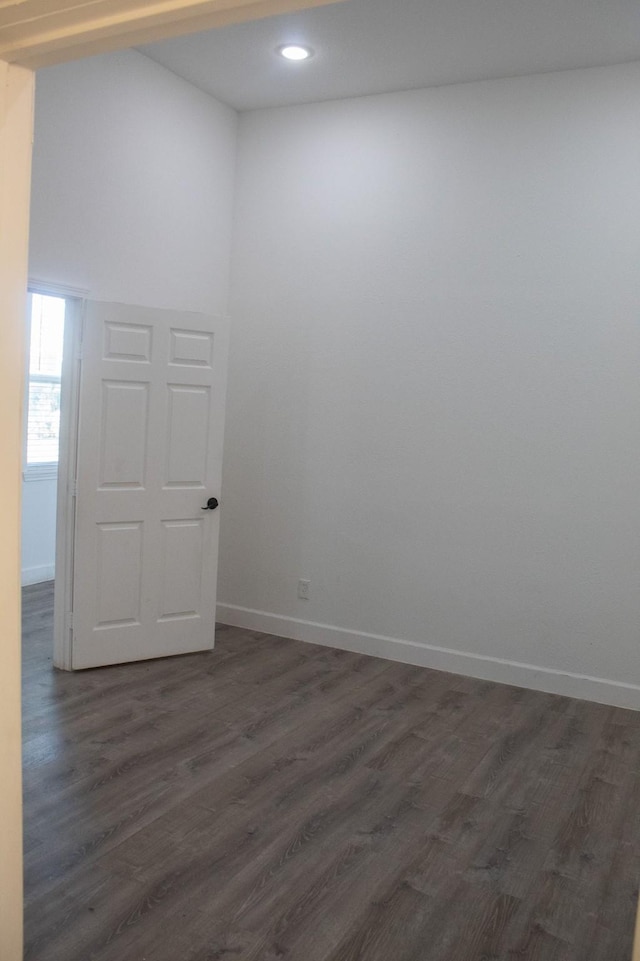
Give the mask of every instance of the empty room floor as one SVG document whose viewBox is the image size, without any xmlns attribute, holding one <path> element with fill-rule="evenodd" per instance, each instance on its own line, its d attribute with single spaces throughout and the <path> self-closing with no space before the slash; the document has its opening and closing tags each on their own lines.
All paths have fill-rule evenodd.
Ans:
<svg viewBox="0 0 640 961">
<path fill-rule="evenodd" d="M 640 872 L 640 713 L 484 682 L 231 628 L 220 628 L 215 652 L 69 674 L 52 670 L 52 586 L 42 585 L 24 589 L 24 685 L 26 961 L 489 961 L 629 961 Z"/>
</svg>

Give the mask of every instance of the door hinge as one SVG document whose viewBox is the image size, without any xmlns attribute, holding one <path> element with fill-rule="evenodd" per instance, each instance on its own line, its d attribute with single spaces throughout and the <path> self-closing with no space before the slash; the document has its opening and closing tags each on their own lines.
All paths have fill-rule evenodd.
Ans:
<svg viewBox="0 0 640 961">
<path fill-rule="evenodd" d="M 74 616 L 73 612 L 65 612 L 65 629 L 67 633 L 73 634 Z"/>
<path fill-rule="evenodd" d="M 71 481 L 69 485 L 69 493 L 71 497 L 76 497 L 77 495 L 77 479 L 72 481 Z"/>
</svg>

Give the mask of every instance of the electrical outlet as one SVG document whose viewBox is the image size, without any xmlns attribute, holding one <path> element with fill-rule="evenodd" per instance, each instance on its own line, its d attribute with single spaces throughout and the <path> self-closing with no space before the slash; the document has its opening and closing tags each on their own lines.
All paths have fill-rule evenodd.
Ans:
<svg viewBox="0 0 640 961">
<path fill-rule="evenodd" d="M 298 584 L 297 595 L 299 599 L 308 600 L 309 598 L 310 581 L 305 579 L 299 579 Z"/>
</svg>

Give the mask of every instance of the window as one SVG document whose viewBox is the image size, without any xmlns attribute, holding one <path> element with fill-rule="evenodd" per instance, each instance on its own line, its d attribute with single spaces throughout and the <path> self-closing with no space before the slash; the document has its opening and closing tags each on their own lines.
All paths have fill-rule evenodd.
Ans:
<svg viewBox="0 0 640 961">
<path fill-rule="evenodd" d="M 29 295 L 30 330 L 25 479 L 52 476 L 57 473 L 59 441 L 61 380 L 66 302 L 64 297 L 33 293 Z"/>
</svg>

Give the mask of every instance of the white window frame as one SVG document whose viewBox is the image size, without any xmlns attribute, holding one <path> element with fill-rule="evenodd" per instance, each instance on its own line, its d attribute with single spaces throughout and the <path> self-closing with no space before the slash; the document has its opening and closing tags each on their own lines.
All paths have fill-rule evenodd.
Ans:
<svg viewBox="0 0 640 961">
<path fill-rule="evenodd" d="M 27 459 L 29 388 L 30 381 L 39 381 L 46 382 L 59 381 L 62 385 L 62 376 L 58 378 L 53 376 L 35 375 L 31 376 L 29 363 L 31 344 L 31 316 L 32 294 L 61 298 L 66 301 L 65 314 L 65 350 L 67 341 L 66 331 L 67 321 L 72 310 L 85 299 L 88 294 L 84 291 L 59 285 L 30 280 L 28 284 L 27 313 L 25 328 L 26 337 L 25 378 L 25 393 L 23 427 L 23 469 L 22 473 L 23 481 L 28 483 L 58 478 L 60 461 L 60 442 L 58 462 L 52 463 L 38 463 L 28 464 Z M 65 364 L 63 359 L 63 374 Z"/>
<path fill-rule="evenodd" d="M 51 478 L 57 478 L 58 474 L 59 456 L 58 450 L 58 460 L 54 462 L 40 462 L 28 463 L 28 434 L 30 387 L 32 383 L 61 384 L 61 376 L 32 374 L 27 369 L 26 383 L 25 418 L 23 466 L 23 478 L 26 482 L 43 480 Z M 29 311 L 28 326 L 30 335 L 30 317 L 31 311 Z M 27 303 L 31 304 L 30 297 Z"/>
</svg>

